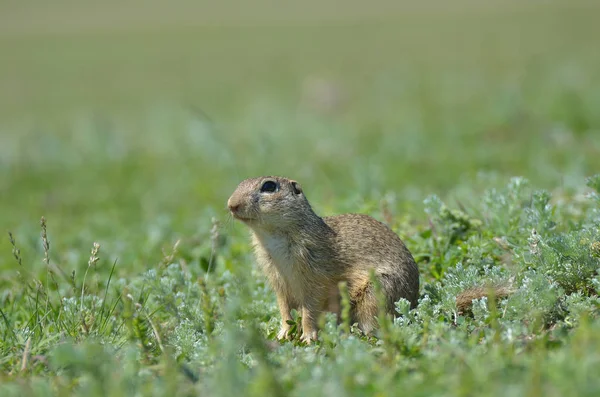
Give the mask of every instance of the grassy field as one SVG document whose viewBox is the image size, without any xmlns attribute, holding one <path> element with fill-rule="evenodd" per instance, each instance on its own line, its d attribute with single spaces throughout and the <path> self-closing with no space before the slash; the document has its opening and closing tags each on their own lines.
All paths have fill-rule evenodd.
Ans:
<svg viewBox="0 0 600 397">
<path fill-rule="evenodd" d="M 0 2 L 0 218 L 0 396 L 54 395 L 117 396 L 218 395 L 492 395 L 599 396 L 600 332 L 600 176 L 600 85 L 600 55 L 598 48 L 600 4 L 594 1 L 433 1 L 417 4 L 380 0 L 365 2 L 306 1 L 284 7 L 271 1 L 235 2 L 82 1 Z M 278 319 L 275 297 L 252 260 L 247 229 L 229 218 L 224 203 L 241 179 L 269 173 L 299 179 L 318 214 L 365 212 L 389 224 L 405 241 L 420 266 L 422 291 L 419 307 L 410 311 L 399 301 L 400 318 L 382 320 L 378 338 L 366 338 L 325 317 L 317 346 L 275 342 Z M 454 297 L 465 288 L 490 282 L 508 284 L 515 290 L 508 299 L 475 301 L 472 313 L 458 315 Z"/>
</svg>

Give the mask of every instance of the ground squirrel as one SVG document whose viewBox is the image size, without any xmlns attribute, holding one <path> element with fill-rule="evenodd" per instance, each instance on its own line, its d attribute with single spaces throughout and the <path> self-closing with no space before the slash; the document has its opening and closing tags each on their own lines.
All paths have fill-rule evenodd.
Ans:
<svg viewBox="0 0 600 397">
<path fill-rule="evenodd" d="M 419 293 L 419 275 L 418 268 L 411 254 L 399 237 L 387 226 L 367 215 L 347 214 L 321 218 L 313 211 L 298 182 L 282 177 L 259 177 L 243 180 L 228 200 L 228 207 L 233 217 L 243 222 L 250 227 L 257 258 L 277 295 L 277 301 L 282 319 L 282 325 L 277 337 L 281 339 L 287 338 L 289 330 L 290 310 L 295 308 L 301 311 L 302 321 L 302 340 L 309 343 L 317 338 L 317 318 L 324 311 L 336 311 L 334 297 L 338 297 L 338 283 L 344 280 L 347 284 L 351 305 L 351 320 L 358 323 L 361 330 L 368 335 L 376 326 L 377 302 L 370 276 L 371 270 L 379 281 L 386 300 L 386 310 L 393 314 L 395 302 L 402 298 L 407 299 L 415 308 Z"/>
</svg>

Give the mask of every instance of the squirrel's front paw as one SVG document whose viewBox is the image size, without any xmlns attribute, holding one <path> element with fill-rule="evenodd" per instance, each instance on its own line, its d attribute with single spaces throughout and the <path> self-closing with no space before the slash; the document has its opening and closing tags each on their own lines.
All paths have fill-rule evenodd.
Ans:
<svg viewBox="0 0 600 397">
<path fill-rule="evenodd" d="M 291 328 L 287 323 L 286 325 L 282 326 L 280 330 L 277 335 L 277 339 L 280 340 L 284 340 L 289 339 L 289 332 Z"/>
<path fill-rule="evenodd" d="M 312 341 L 316 341 L 317 339 L 317 331 L 315 330 L 316 331 L 311 331 L 304 333 L 300 339 L 300 341 L 309 345 L 310 345 Z"/>
</svg>

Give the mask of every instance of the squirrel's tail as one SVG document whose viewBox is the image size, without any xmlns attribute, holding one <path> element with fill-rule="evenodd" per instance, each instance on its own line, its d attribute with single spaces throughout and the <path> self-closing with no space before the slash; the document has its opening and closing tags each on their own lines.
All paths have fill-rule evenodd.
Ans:
<svg viewBox="0 0 600 397">
<path fill-rule="evenodd" d="M 506 298 L 516 291 L 508 285 L 488 285 L 486 286 L 477 286 L 466 289 L 456 296 L 456 303 L 458 314 L 466 314 L 471 312 L 472 304 L 473 300 L 485 297 L 489 299 L 496 299 L 494 300 Z"/>
</svg>

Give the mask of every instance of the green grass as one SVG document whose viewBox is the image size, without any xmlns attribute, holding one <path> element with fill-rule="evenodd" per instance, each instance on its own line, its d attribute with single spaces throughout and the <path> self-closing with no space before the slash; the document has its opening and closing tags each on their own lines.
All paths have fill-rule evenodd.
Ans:
<svg viewBox="0 0 600 397">
<path fill-rule="evenodd" d="M 275 7 L 268 2 L 207 4 L 180 0 L 169 6 L 159 2 L 74 2 L 62 0 L 51 5 L 6 1 L 0 9 L 0 74 L 0 225 L 5 234 L 0 240 L 0 395 L 283 395 L 440 395 L 598 395 L 600 280 L 600 186 L 596 176 L 600 167 L 600 55 L 597 48 L 599 6 L 593 1 L 435 2 L 418 5 L 382 0 L 372 4 L 307 1 L 293 8 Z M 240 179 L 269 173 L 298 178 L 318 213 L 363 212 L 386 222 L 403 238 L 417 260 L 421 273 L 421 302 L 413 312 L 398 302 L 403 317 L 384 323 L 378 338 L 368 339 L 329 318 L 324 319 L 319 345 L 307 347 L 295 341 L 279 344 L 274 338 L 279 319 L 273 294 L 253 262 L 246 229 L 229 218 L 224 203 Z M 472 315 L 457 315 L 454 298 L 464 288 L 489 282 L 509 283 L 516 293 L 499 303 L 476 301 Z M 45 243 L 39 218 L 45 217 Z"/>
</svg>

